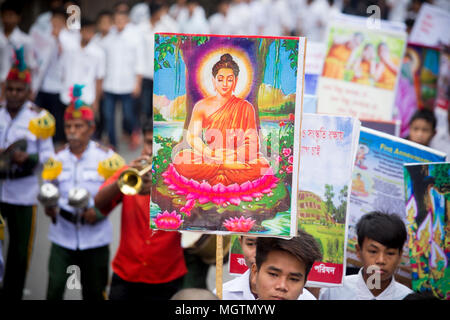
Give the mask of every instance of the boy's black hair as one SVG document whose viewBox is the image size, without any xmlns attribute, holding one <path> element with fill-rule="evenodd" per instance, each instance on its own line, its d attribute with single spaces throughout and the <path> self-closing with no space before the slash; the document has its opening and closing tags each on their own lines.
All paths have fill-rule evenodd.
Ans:
<svg viewBox="0 0 450 320">
<path fill-rule="evenodd" d="M 82 17 L 80 21 L 81 28 L 82 28 L 91 27 L 89 26 L 95 27 L 96 25 L 95 21 L 92 20 L 85 17 Z"/>
<path fill-rule="evenodd" d="M 375 211 L 366 214 L 360 218 L 356 226 L 359 247 L 362 248 L 364 239 L 367 238 L 374 240 L 389 248 L 399 249 L 401 251 L 407 238 L 407 231 L 404 223 L 397 214 L 391 214 Z"/>
<path fill-rule="evenodd" d="M 129 14 L 131 9 L 129 4 L 125 1 L 120 1 L 116 3 L 115 3 L 113 7 L 113 8 L 114 13 L 124 14 L 128 15 Z M 128 6 L 127 7 L 127 9 L 117 9 L 122 5 Z"/>
<path fill-rule="evenodd" d="M 422 119 L 431 124 L 432 126 L 433 131 L 435 131 L 436 127 L 436 123 L 437 121 L 434 112 L 427 109 L 420 109 L 422 110 L 418 110 L 414 113 L 409 122 L 409 125 L 411 125 L 414 121 L 418 119 Z"/>
<path fill-rule="evenodd" d="M 111 19 L 113 15 L 113 12 L 109 10 L 103 10 L 99 12 L 96 17 L 96 18 L 97 23 L 101 17 L 105 16 L 109 16 Z"/>
<path fill-rule="evenodd" d="M 6 11 L 12 11 L 16 13 L 16 14 L 20 16 L 22 13 L 22 9 L 23 5 L 22 1 L 6 0 L 0 6 L 0 12 L 2 13 Z"/>
<path fill-rule="evenodd" d="M 160 9 L 164 8 L 164 4 L 159 2 L 152 2 L 149 4 L 149 8 L 151 16 L 152 16 L 157 13 Z"/>
<path fill-rule="evenodd" d="M 144 135 L 148 132 L 153 132 L 153 119 L 151 118 L 147 120 L 142 124 L 142 132 Z"/>
<path fill-rule="evenodd" d="M 257 237 L 256 252 L 255 260 L 257 269 L 260 270 L 261 266 L 267 259 L 268 254 L 272 251 L 284 251 L 294 256 L 298 260 L 305 264 L 306 271 L 305 278 L 306 283 L 308 273 L 309 273 L 315 261 L 320 261 L 322 257 L 318 243 L 310 234 L 300 229 L 298 236 L 288 239 L 261 237 Z"/>
<path fill-rule="evenodd" d="M 64 7 L 62 6 L 59 7 L 51 9 L 51 12 L 52 16 L 61 16 L 63 19 L 67 19 L 69 15 L 67 13 Z"/>
</svg>

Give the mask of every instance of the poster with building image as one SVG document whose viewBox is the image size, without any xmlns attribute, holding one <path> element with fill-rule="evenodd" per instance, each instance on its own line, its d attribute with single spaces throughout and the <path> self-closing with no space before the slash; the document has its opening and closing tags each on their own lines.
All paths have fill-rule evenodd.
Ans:
<svg viewBox="0 0 450 320">
<path fill-rule="evenodd" d="M 368 28 L 367 19 L 351 17 L 341 14 L 329 23 L 326 41 L 326 55 L 317 91 L 318 101 L 317 113 L 322 113 L 352 115 L 360 119 L 377 120 L 392 120 L 396 86 L 406 42 L 406 33 L 397 23 L 391 24 L 384 22 L 380 24 L 380 28 Z"/>
<path fill-rule="evenodd" d="M 298 173 L 304 66 L 305 39 L 290 37 L 252 37 L 170 34 L 155 34 L 154 121 L 153 167 L 150 215 L 152 229 L 198 231 L 206 233 L 249 233 L 258 235 L 288 237 L 296 234 L 297 188 L 296 182 Z"/>
<path fill-rule="evenodd" d="M 406 222 L 406 214 L 404 202 L 404 188 L 403 165 L 408 163 L 429 162 L 438 162 L 445 161 L 445 154 L 436 150 L 378 131 L 367 128 L 361 127 L 358 149 L 355 160 L 355 165 L 352 176 L 353 181 L 350 196 L 347 256 L 347 261 L 349 265 L 358 267 L 362 266 L 357 257 L 356 252 L 357 237 L 356 232 L 356 225 L 362 215 L 373 211 L 378 211 L 397 214 Z M 405 244 L 403 255 L 396 277 L 400 281 L 409 285 L 411 280 L 411 272 L 407 245 Z"/>
<path fill-rule="evenodd" d="M 310 114 L 304 113 L 302 123 L 300 170 L 300 177 L 298 189 L 298 227 L 311 234 L 317 240 L 324 259 L 315 263 L 308 277 L 308 286 L 341 286 L 345 274 L 346 236 L 348 208 L 354 162 L 358 141 L 360 122 L 353 117 Z M 237 274 L 246 271 L 245 259 L 239 241 L 235 241 L 230 250 L 230 273 Z"/>
</svg>

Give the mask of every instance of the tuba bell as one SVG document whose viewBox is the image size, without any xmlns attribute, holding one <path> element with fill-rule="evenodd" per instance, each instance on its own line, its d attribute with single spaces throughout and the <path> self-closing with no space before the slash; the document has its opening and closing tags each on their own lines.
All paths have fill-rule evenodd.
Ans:
<svg viewBox="0 0 450 320">
<path fill-rule="evenodd" d="M 123 171 L 119 177 L 118 182 L 119 188 L 122 193 L 126 195 L 134 195 L 138 194 L 141 190 L 142 186 L 142 176 L 152 169 L 152 164 L 144 160 L 140 163 L 145 167 L 139 171 L 134 168 L 129 168 Z"/>
</svg>

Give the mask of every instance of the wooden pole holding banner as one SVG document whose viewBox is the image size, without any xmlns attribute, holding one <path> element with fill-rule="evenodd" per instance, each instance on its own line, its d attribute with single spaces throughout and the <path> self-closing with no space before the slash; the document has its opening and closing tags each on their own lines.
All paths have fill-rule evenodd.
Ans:
<svg viewBox="0 0 450 320">
<path fill-rule="evenodd" d="M 223 294 L 222 295 L 223 271 L 223 236 L 221 235 L 216 235 L 216 294 L 219 299 L 222 300 Z"/>
</svg>

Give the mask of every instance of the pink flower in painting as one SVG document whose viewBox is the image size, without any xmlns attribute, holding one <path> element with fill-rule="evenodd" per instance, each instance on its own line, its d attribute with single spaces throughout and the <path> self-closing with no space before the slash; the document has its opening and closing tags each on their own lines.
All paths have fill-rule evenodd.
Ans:
<svg viewBox="0 0 450 320">
<path fill-rule="evenodd" d="M 279 124 L 280 128 L 281 127 L 285 126 L 285 122 L 284 121 L 280 121 Z"/>
<path fill-rule="evenodd" d="M 167 211 L 162 212 L 164 213 L 159 213 L 153 221 L 155 222 L 157 228 L 160 229 L 177 229 L 181 226 L 180 225 L 185 221 L 181 219 L 181 215 L 177 214 L 175 210 L 170 213 Z"/>
<path fill-rule="evenodd" d="M 288 158 L 288 162 L 291 164 L 293 164 L 294 159 L 293 156 L 291 156 Z"/>
<path fill-rule="evenodd" d="M 286 172 L 288 173 L 292 173 L 293 169 L 293 167 L 294 166 L 290 165 L 286 168 Z"/>
<path fill-rule="evenodd" d="M 250 218 L 245 219 L 243 215 L 239 218 L 235 217 L 236 218 L 231 218 L 224 221 L 223 225 L 228 231 L 237 232 L 247 232 L 251 230 L 254 225 L 256 221 Z"/>
<path fill-rule="evenodd" d="M 284 148 L 283 147 L 282 152 L 285 157 L 288 157 L 291 153 L 292 152 L 291 148 Z"/>
<path fill-rule="evenodd" d="M 277 161 L 279 163 L 281 163 L 283 160 L 284 159 L 280 156 L 278 156 Z"/>
</svg>

